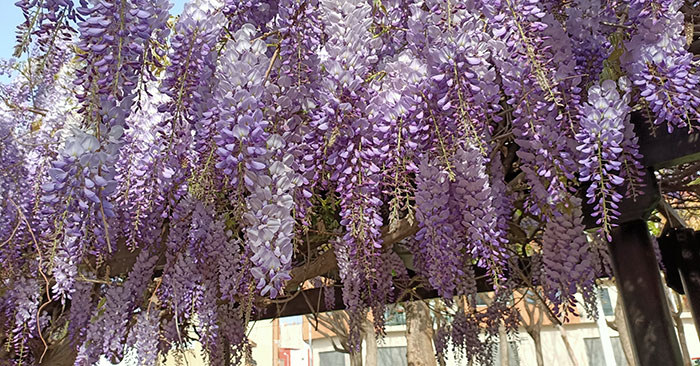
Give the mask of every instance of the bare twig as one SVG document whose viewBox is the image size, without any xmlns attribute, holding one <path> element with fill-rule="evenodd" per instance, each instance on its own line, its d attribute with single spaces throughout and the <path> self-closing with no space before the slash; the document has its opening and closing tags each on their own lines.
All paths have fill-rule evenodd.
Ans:
<svg viewBox="0 0 700 366">
<path fill-rule="evenodd" d="M 279 44 L 276 48 L 274 53 L 271 59 L 265 74 L 264 79 L 262 84 L 263 86 L 266 84 L 269 77 L 271 73 L 273 65 L 278 57 L 280 53 L 280 47 Z"/>
<path fill-rule="evenodd" d="M 47 305 L 52 302 L 49 285 L 51 285 L 46 275 L 43 271 L 43 259 L 39 245 L 33 232 L 33 230 L 29 222 L 19 206 L 12 198 L 8 198 L 11 203 L 15 206 L 20 217 L 25 224 L 31 236 L 37 252 L 38 258 L 38 270 L 45 282 L 47 301 L 40 306 L 37 310 L 36 316 L 37 326 L 37 331 L 44 347 L 42 354 L 39 360 L 40 365 L 48 349 L 48 346 L 42 334 L 40 322 L 40 314 L 42 309 Z"/>
</svg>

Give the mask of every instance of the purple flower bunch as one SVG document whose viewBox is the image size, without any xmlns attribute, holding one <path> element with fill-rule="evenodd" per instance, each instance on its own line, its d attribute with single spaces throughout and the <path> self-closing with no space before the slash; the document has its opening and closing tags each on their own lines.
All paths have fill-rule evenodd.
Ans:
<svg viewBox="0 0 700 366">
<path fill-rule="evenodd" d="M 252 24 L 264 32 L 267 30 L 267 25 L 279 12 L 289 8 L 284 7 L 292 4 L 283 0 L 224 0 L 224 5 L 223 9 L 228 21 L 228 27 L 230 31 L 235 31 L 245 24 Z"/>
<path fill-rule="evenodd" d="M 640 89 L 640 93 L 655 116 L 654 124 L 661 124 L 666 122 L 669 132 L 676 128 L 682 128 L 689 125 L 700 116 L 700 92 L 698 88 L 700 80 L 692 64 L 694 56 L 687 50 L 686 39 L 683 35 L 684 24 L 684 16 L 680 9 L 683 2 L 676 0 L 654 0 L 652 1 L 631 1 L 628 9 L 630 22 L 636 28 L 631 37 L 624 45 L 629 51 L 623 60 L 623 66 L 633 84 Z"/>
<path fill-rule="evenodd" d="M 128 324 L 134 311 L 140 304 L 147 286 L 151 283 L 151 278 L 158 258 L 144 248 L 139 254 L 126 280 L 122 283 L 113 283 L 106 289 L 104 309 L 96 308 L 91 315 L 94 319 L 87 326 L 85 331 L 86 339 L 86 345 L 85 354 L 90 363 L 96 362 L 100 355 L 105 355 L 108 359 L 119 360 L 123 357 L 124 345 L 128 331 Z"/>
<path fill-rule="evenodd" d="M 73 279 L 77 273 L 76 265 L 88 251 L 98 253 L 107 253 L 115 248 L 110 244 L 114 239 L 114 232 L 109 232 L 109 221 L 115 217 L 114 206 L 109 198 L 116 190 L 117 185 L 113 168 L 116 152 L 104 150 L 96 136 L 77 130 L 67 140 L 65 148 L 52 164 L 48 172 L 50 179 L 41 186 L 43 193 L 41 200 L 47 213 L 56 212 L 61 214 L 63 218 L 51 234 L 60 242 L 54 274 L 57 280 L 54 290 L 59 294 L 69 297 L 72 292 Z M 118 147 L 123 130 L 120 126 L 114 126 L 106 136 L 106 147 Z M 71 203 L 65 207 L 60 207 L 67 201 Z"/>
<path fill-rule="evenodd" d="M 546 223 L 542 241 L 542 261 L 544 280 L 543 284 L 547 292 L 549 300 L 554 304 L 557 312 L 576 313 L 574 295 L 580 288 L 583 293 L 593 293 L 587 290 L 595 285 L 595 273 L 593 267 L 593 256 L 584 231 L 584 226 L 582 222 L 581 199 L 570 197 L 568 203 Z"/>
<path fill-rule="evenodd" d="M 129 333 L 129 343 L 136 350 L 138 365 L 141 366 L 153 365 L 157 362 L 158 352 L 158 337 L 153 336 L 158 334 L 160 329 L 159 322 L 159 317 L 154 313 L 150 313 L 147 311 L 141 311 L 135 315 L 135 323 Z"/>
<path fill-rule="evenodd" d="M 125 133 L 124 144 L 119 153 L 119 160 L 116 165 L 116 180 L 118 184 L 115 201 L 120 209 L 117 213 L 120 233 L 126 237 L 127 247 L 135 248 L 154 242 L 162 227 L 161 217 L 168 193 L 173 188 L 172 171 L 161 159 L 166 150 L 164 135 L 158 132 L 165 132 L 158 127 L 165 122 L 166 116 L 158 112 L 157 108 L 168 98 L 157 89 L 155 83 L 150 82 L 144 88 L 148 96 L 127 119 L 127 124 L 131 126 Z"/>
<path fill-rule="evenodd" d="M 451 160 L 454 171 L 454 180 L 450 180 L 449 173 L 438 164 L 430 164 L 427 159 L 421 162 L 416 180 L 416 215 L 420 228 L 416 236 L 417 241 L 414 251 L 415 260 L 432 285 L 445 298 L 460 295 L 475 293 L 474 274 L 470 267 L 475 264 L 488 269 L 496 281 L 501 276 L 509 255 L 506 251 L 505 233 L 501 231 L 497 211 L 493 204 L 489 180 L 485 170 L 484 159 L 476 147 L 466 145 L 464 149 L 459 148 Z"/>
<path fill-rule="evenodd" d="M 518 155 L 520 168 L 524 173 L 532 193 L 528 199 L 527 210 L 537 215 L 552 209 L 567 190 L 567 175 L 572 177 L 575 170 L 570 165 L 572 158 L 576 156 L 575 150 L 567 140 L 571 126 L 561 122 L 571 119 L 560 114 L 560 110 L 569 104 L 563 98 L 560 85 L 556 84 L 552 71 L 557 69 L 547 67 L 545 62 L 552 54 L 543 36 L 548 27 L 545 17 L 546 13 L 539 8 L 536 2 L 512 1 L 510 7 L 503 3 L 485 4 L 494 38 L 491 44 L 494 62 L 499 72 L 503 91 L 513 109 L 513 130 L 515 141 L 519 146 Z"/>
<path fill-rule="evenodd" d="M 255 39 L 256 31 L 252 25 L 246 24 L 234 34 L 235 42 L 225 49 L 222 56 L 226 61 L 217 72 L 220 81 L 217 91 L 217 104 L 221 111 L 218 127 L 218 133 L 215 139 L 218 147 L 217 152 L 220 160 L 215 166 L 229 177 L 231 186 L 237 186 L 242 179 L 241 188 L 254 186 L 253 178 L 256 172 L 263 169 L 268 165 L 265 159 L 267 139 L 269 134 L 266 130 L 269 124 L 262 111 L 262 97 L 266 70 L 270 60 L 266 55 L 267 48 L 263 40 Z"/>
<path fill-rule="evenodd" d="M 369 114 L 368 108 L 373 92 L 366 84 L 365 77 L 371 74 L 378 59 L 375 48 L 367 45 L 364 40 L 370 38 L 371 10 L 367 4 L 338 1 L 327 1 L 322 6 L 327 18 L 326 25 L 329 38 L 324 47 L 328 57 L 324 62 L 327 95 L 323 105 L 312 119 L 312 126 L 323 132 L 310 137 L 316 140 L 309 143 L 326 147 L 314 156 L 326 160 L 323 168 L 328 167 L 329 179 L 340 199 L 340 224 L 347 229 L 341 240 L 336 241 L 334 246 L 344 284 L 343 298 L 350 315 L 351 329 L 350 342 L 353 347 L 360 347 L 359 330 L 367 307 L 371 308 L 375 316 L 375 329 L 383 328 L 383 309 L 389 294 L 390 287 L 378 282 L 382 270 L 380 230 L 383 220 L 379 212 L 381 205 L 381 179 L 379 164 L 385 159 L 388 147 L 382 145 L 386 138 L 389 129 L 378 116 Z"/>
<path fill-rule="evenodd" d="M 271 135 L 267 141 L 267 159 L 269 166 L 251 173 L 246 172 L 246 176 L 252 183 L 249 188 L 251 194 L 246 197 L 246 203 L 248 210 L 243 216 L 247 226 L 245 232 L 248 245 L 253 255 L 251 259 L 252 263 L 251 273 L 256 282 L 262 296 L 268 294 L 273 298 L 277 296 L 286 281 L 290 279 L 291 262 L 294 249 L 292 241 L 295 221 L 292 211 L 294 207 L 293 193 L 300 181 L 298 174 L 292 169 L 293 156 L 282 152 L 284 148 L 284 142 L 279 135 Z"/>
<path fill-rule="evenodd" d="M 447 19 L 442 21 L 439 25 L 443 33 L 432 42 L 428 51 L 429 70 L 433 84 L 429 91 L 429 96 L 435 104 L 432 118 L 439 129 L 445 144 L 454 146 L 458 136 L 478 145 L 490 135 L 489 123 L 501 121 L 497 113 L 500 109 L 500 90 L 497 80 L 496 70 L 491 61 L 491 51 L 489 45 L 490 35 L 486 32 L 479 14 L 458 7 L 454 14 L 447 14 Z M 485 146 L 479 146 L 480 149 L 485 150 Z"/>
<path fill-rule="evenodd" d="M 170 5 L 168 0 L 107 1 L 94 0 L 91 7 L 87 7 L 87 2 L 83 1 L 75 10 L 85 18 L 78 23 L 81 38 L 77 45 L 81 51 L 80 58 L 83 67 L 77 70 L 75 84 L 82 86 L 82 93 L 78 96 L 84 104 L 82 111 L 86 114 L 85 124 L 89 126 L 105 125 L 107 129 L 114 124 L 124 126 L 126 117 L 130 112 L 136 95 L 135 91 L 142 79 L 148 76 L 148 72 L 143 72 L 147 62 L 153 60 L 150 41 L 153 36 L 159 37 L 153 42 L 164 42 L 163 37 L 168 35 L 165 30 Z"/>
<path fill-rule="evenodd" d="M 76 11 L 73 0 L 46 0 L 42 1 L 30 0 L 20 0 L 14 3 L 21 10 L 25 20 L 17 26 L 17 42 L 14 53 L 14 57 L 20 57 L 23 53 L 37 51 L 41 53 L 39 57 L 44 64 L 53 55 L 61 53 L 61 42 L 72 38 L 73 29 L 72 22 L 80 20 L 81 16 Z M 35 41 L 36 50 L 30 49 Z"/>
<path fill-rule="evenodd" d="M 597 223 L 609 238 L 609 232 L 619 214 L 618 205 L 623 198 L 622 194 L 618 192 L 617 187 L 622 185 L 626 182 L 621 176 L 621 172 L 625 163 L 621 156 L 623 150 L 622 145 L 625 140 L 626 127 L 625 123 L 632 108 L 628 105 L 629 97 L 621 97 L 616 84 L 614 80 L 605 80 L 601 84 L 590 87 L 588 91 L 588 100 L 581 108 L 580 130 L 575 136 L 580 145 L 576 148 L 581 152 L 581 167 L 579 180 L 590 183 L 585 193 L 589 204 L 594 204 L 592 216 L 597 217 Z M 621 80 L 623 86 L 625 81 Z"/>
<path fill-rule="evenodd" d="M 343 300 L 350 315 L 350 346 L 359 351 L 362 325 L 371 310 L 377 334 L 382 335 L 385 304 L 410 285 L 405 264 L 411 260 L 418 277 L 444 296 L 454 321 L 438 331 L 436 348 L 443 353 L 450 341 L 470 358 L 486 362 L 500 325 L 514 330 L 515 317 L 508 297 L 515 285 L 507 277 L 529 255 L 534 285 L 543 287 L 558 311 L 574 312 L 574 292 L 582 294 L 589 308 L 595 298 L 593 277 L 607 269 L 604 244 L 586 241 L 578 192 L 583 190 L 604 235 L 614 224 L 621 198 L 638 196 L 644 170 L 629 112 L 640 109 L 671 128 L 686 128 L 698 116 L 698 77 L 684 37 L 681 0 L 616 2 L 584 0 L 562 3 L 534 0 L 421 1 L 397 0 L 351 2 L 340 0 L 190 0 L 179 17 L 170 17 L 168 0 L 19 0 L 26 20 L 20 27 L 18 52 L 28 57 L 0 63 L 0 72 L 14 78 L 0 86 L 0 331 L 11 336 L 2 347 L 24 363 L 35 361 L 37 328 L 51 343 L 64 328 L 81 366 L 106 356 L 115 363 L 133 346 L 140 364 L 150 364 L 159 355 L 189 344 L 195 330 L 212 364 L 235 362 L 250 351 L 245 324 L 259 312 L 260 299 L 284 296 L 295 266 L 303 266 L 328 249 L 335 252 L 340 276 L 330 282 L 343 288 Z M 497 293 L 488 309 L 475 309 L 476 275 L 485 269 Z M 413 258 L 398 257 L 383 239 L 410 225 L 418 226 L 418 234 L 404 240 Z M 51 300 L 36 314 L 47 297 L 39 270 L 47 276 Z"/>
<path fill-rule="evenodd" d="M 34 361 L 31 354 L 29 341 L 34 338 L 38 337 L 37 320 L 37 312 L 40 302 L 40 297 L 38 281 L 35 278 L 25 277 L 14 278 L 12 290 L 9 291 L 0 298 L 0 314 L 10 321 L 10 328 L 7 334 L 11 334 L 11 345 L 16 355 L 26 355 L 24 361 L 30 362 Z M 10 284 L 9 281 L 4 284 Z"/>
<path fill-rule="evenodd" d="M 582 76 L 582 85 L 587 85 L 591 82 L 595 82 L 603 69 L 605 60 L 609 57 L 614 48 L 609 39 L 615 29 L 609 24 L 614 24 L 617 20 L 612 3 L 604 0 L 577 0 L 574 6 L 567 7 L 565 11 L 567 16 L 566 24 L 566 31 L 572 42 L 577 73 Z"/>
</svg>

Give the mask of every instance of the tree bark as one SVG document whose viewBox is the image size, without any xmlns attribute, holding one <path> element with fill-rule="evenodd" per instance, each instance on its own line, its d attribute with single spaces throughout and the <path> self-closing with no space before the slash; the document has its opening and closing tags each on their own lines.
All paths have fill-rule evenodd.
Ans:
<svg viewBox="0 0 700 366">
<path fill-rule="evenodd" d="M 377 365 L 378 357 L 377 343 L 375 331 L 373 325 L 369 320 L 365 320 L 363 327 L 364 338 L 366 346 L 365 349 L 365 366 L 372 366 Z"/>
<path fill-rule="evenodd" d="M 560 333 L 562 339 L 565 345 L 571 362 L 573 366 L 578 366 L 578 363 L 573 349 L 569 342 L 568 337 L 564 328 L 561 324 L 557 324 L 556 326 Z"/>
<path fill-rule="evenodd" d="M 362 356 L 361 352 L 356 352 L 358 353 L 350 353 L 350 366 L 363 366 L 362 363 Z"/>
<path fill-rule="evenodd" d="M 437 364 L 432 342 L 432 324 L 428 307 L 421 301 L 405 302 L 407 327 L 406 334 L 407 344 L 406 353 L 408 366 L 437 366 Z"/>
<path fill-rule="evenodd" d="M 499 340 L 500 366 L 509 366 L 509 345 L 505 329 L 502 325 L 499 328 Z"/>
<path fill-rule="evenodd" d="M 536 359 L 537 365 L 540 366 L 544 366 L 542 347 L 540 331 L 539 332 L 539 328 L 537 331 L 528 331 L 528 333 L 531 337 L 532 338 L 535 345 Z"/>
</svg>

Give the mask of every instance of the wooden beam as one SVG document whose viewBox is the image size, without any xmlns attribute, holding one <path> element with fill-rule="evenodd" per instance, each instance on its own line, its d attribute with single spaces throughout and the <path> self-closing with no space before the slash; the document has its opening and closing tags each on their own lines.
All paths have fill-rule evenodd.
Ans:
<svg viewBox="0 0 700 366">
<path fill-rule="evenodd" d="M 612 243 L 610 247 L 612 265 L 623 306 L 638 365 L 642 366 L 679 365 L 683 364 L 679 343 L 676 335 L 668 306 L 650 236 L 646 221 L 640 219 L 622 224 L 612 230 Z"/>
<path fill-rule="evenodd" d="M 334 250 L 331 249 L 323 253 L 310 262 L 292 269 L 291 274 L 292 279 L 287 282 L 285 288 L 290 289 L 295 289 L 301 285 L 304 281 L 326 274 L 337 269 L 337 261 Z M 411 222 L 405 219 L 401 219 L 396 228 L 391 232 L 387 226 L 382 228 L 382 246 L 384 250 L 388 250 L 396 243 L 407 237 L 414 235 L 418 230 L 418 226 L 415 221 Z"/>
<path fill-rule="evenodd" d="M 263 311 L 254 316 L 258 320 L 289 316 L 318 313 L 345 309 L 342 293 L 342 287 L 334 286 L 333 287 L 315 288 L 303 290 L 293 298 L 286 302 L 282 303 L 269 303 L 264 307 Z M 436 298 L 440 297 L 437 291 L 431 288 L 421 286 L 408 290 L 400 288 L 395 288 L 393 293 L 394 303 L 405 301 Z M 493 285 L 489 283 L 486 275 L 486 270 L 476 267 L 475 271 L 477 278 L 477 291 L 482 292 L 493 291 Z M 324 291 L 333 291 L 333 302 L 327 306 L 324 298 L 326 295 Z"/>
<path fill-rule="evenodd" d="M 669 134 L 665 124 L 652 127 L 640 111 L 632 114 L 631 121 L 634 126 L 636 134 L 639 138 L 640 153 L 643 155 L 642 163 L 645 167 L 656 169 L 665 168 L 694 161 L 700 160 L 700 133 L 697 132 L 689 133 L 689 128 L 675 129 Z"/>
<path fill-rule="evenodd" d="M 646 220 L 656 208 L 660 202 L 661 198 L 661 194 L 656 180 L 653 171 L 647 170 L 642 178 L 642 188 L 637 191 L 636 197 L 625 197 L 625 192 L 620 189 L 623 187 L 618 187 L 618 192 L 622 194 L 624 198 L 618 203 L 620 215 L 616 221 L 617 224 L 640 219 Z M 595 201 L 592 205 L 587 203 L 588 198 L 585 195 L 585 191 L 588 185 L 580 187 L 579 196 L 582 200 L 583 220 L 584 225 L 588 229 L 599 227 L 596 221 L 597 218 L 592 216 L 593 208 Z"/>
</svg>

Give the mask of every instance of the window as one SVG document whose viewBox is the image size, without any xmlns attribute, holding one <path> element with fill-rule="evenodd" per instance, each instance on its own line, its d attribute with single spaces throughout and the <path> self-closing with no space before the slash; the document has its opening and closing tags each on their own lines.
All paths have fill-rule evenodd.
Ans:
<svg viewBox="0 0 700 366">
<path fill-rule="evenodd" d="M 605 364 L 601 339 L 597 337 L 595 338 L 584 338 L 588 360 L 588 366 L 604 366 Z M 620 366 L 627 366 L 627 364 L 619 337 L 610 337 L 616 364 Z"/>
<path fill-rule="evenodd" d="M 520 361 L 518 353 L 518 344 L 516 341 L 508 342 L 508 366 L 520 366 Z M 492 365 L 500 365 L 501 353 L 500 346 L 497 342 L 494 347 L 494 351 L 493 356 L 494 354 Z"/>
<path fill-rule="evenodd" d="M 335 351 L 328 352 L 319 352 L 319 366 L 345 366 L 345 354 Z"/>
<path fill-rule="evenodd" d="M 379 347 L 378 350 L 378 366 L 407 366 L 406 347 Z"/>
<path fill-rule="evenodd" d="M 402 307 L 395 305 L 391 305 L 386 307 L 384 317 L 385 315 L 385 323 L 387 326 L 392 325 L 406 325 L 406 318 L 404 310 Z"/>
<path fill-rule="evenodd" d="M 599 291 L 599 297 L 602 305 L 603 311 L 605 316 L 613 316 L 614 312 L 612 304 L 610 298 L 609 293 L 607 288 L 600 288 Z"/>
</svg>

